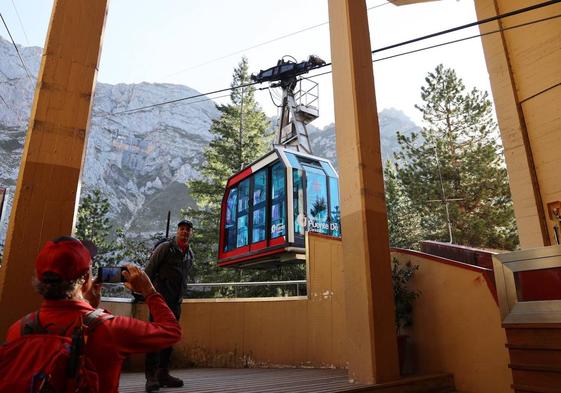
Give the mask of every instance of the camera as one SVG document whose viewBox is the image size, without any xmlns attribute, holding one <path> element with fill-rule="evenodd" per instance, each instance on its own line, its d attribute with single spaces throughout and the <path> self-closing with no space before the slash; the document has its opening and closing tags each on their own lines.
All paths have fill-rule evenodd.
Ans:
<svg viewBox="0 0 561 393">
<path fill-rule="evenodd" d="M 122 273 L 127 270 L 123 265 L 122 267 L 100 267 L 98 270 L 98 276 L 101 283 L 117 283 L 126 282 L 125 278 Z"/>
</svg>

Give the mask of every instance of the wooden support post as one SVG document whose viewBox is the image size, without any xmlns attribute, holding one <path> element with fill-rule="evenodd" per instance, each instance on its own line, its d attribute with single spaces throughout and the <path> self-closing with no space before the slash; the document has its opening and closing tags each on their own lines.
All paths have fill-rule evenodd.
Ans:
<svg viewBox="0 0 561 393">
<path fill-rule="evenodd" d="M 38 306 L 40 299 L 33 291 L 31 285 L 34 272 L 34 261 L 39 250 L 46 241 L 54 237 L 71 234 L 88 132 L 88 125 L 99 58 L 102 35 L 107 8 L 107 0 L 55 0 L 49 28 L 43 53 L 16 189 L 8 230 L 0 276 L 0 341 L 4 339 L 7 329 L 11 323 Z"/>
<path fill-rule="evenodd" d="M 481 37 L 501 136 L 521 249 L 534 248 L 551 245 L 555 235 L 548 230 L 547 202 L 558 199 L 560 195 L 558 170 L 559 166 L 558 140 L 550 136 L 558 132 L 561 123 L 558 108 L 560 89 L 549 89 L 557 84 L 561 75 L 558 65 L 561 58 L 560 41 L 561 24 L 558 20 L 549 24 L 541 23 L 533 25 L 531 29 L 507 29 L 513 26 L 540 18 L 557 16 L 561 7 L 556 5 L 510 18 L 506 18 L 479 26 L 482 34 L 498 30 L 498 34 L 491 34 Z M 532 5 L 533 1 L 477 0 L 474 5 L 479 19 L 484 19 Z M 535 55 L 538 50 L 549 55 L 545 56 Z M 535 94 L 541 92 L 550 94 Z"/>
<path fill-rule="evenodd" d="M 399 377 L 393 295 L 391 275 L 389 245 L 380 144 L 380 136 L 376 105 L 366 5 L 364 0 L 329 0 L 329 6 L 337 148 L 340 175 L 344 270 L 349 350 L 349 375 L 352 380 L 367 383 L 376 383 L 393 380 Z"/>
</svg>

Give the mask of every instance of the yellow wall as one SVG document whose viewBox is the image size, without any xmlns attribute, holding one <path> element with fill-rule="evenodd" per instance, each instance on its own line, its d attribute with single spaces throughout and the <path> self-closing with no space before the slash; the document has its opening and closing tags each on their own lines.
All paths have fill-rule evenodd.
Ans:
<svg viewBox="0 0 561 393">
<path fill-rule="evenodd" d="M 231 299 L 186 300 L 183 305 L 181 322 L 183 331 L 183 340 L 175 346 L 174 361 L 179 365 L 193 365 L 209 367 L 229 367 L 289 365 L 346 368 L 345 317 L 341 241 L 321 236 L 309 236 L 308 297 L 286 298 Z M 127 315 L 131 305 L 104 302 L 103 306 L 122 315 Z M 146 308 L 142 305 L 137 311 L 137 317 L 146 318 Z M 136 358 L 135 365 L 141 365 L 141 360 Z"/>
<path fill-rule="evenodd" d="M 345 363 L 344 344 L 344 302 L 342 282 L 341 255 L 341 241 L 316 236 L 309 236 L 309 298 L 302 297 L 297 299 L 275 298 L 265 301 L 263 299 L 202 301 L 196 300 L 185 302 L 182 310 L 185 316 L 182 320 L 184 339 L 179 346 L 187 359 L 201 366 L 237 366 L 302 365 L 343 367 Z"/>
<path fill-rule="evenodd" d="M 424 253 L 393 253 L 403 263 L 409 261 L 420 266 L 412 286 L 422 292 L 415 306 L 413 326 L 410 328 L 411 342 L 416 358 L 416 367 L 419 373 L 449 372 L 453 374 L 457 390 L 462 392 L 495 393 L 511 392 L 512 375 L 508 367 L 509 357 L 505 345 L 507 336 L 501 326 L 500 311 L 484 276 L 485 269 L 459 263 L 431 256 L 429 260 Z"/>
</svg>

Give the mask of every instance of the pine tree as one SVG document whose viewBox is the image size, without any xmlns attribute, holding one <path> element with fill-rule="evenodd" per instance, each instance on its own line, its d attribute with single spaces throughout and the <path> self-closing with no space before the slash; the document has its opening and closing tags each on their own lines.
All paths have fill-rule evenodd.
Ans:
<svg viewBox="0 0 561 393">
<path fill-rule="evenodd" d="M 267 131 L 270 127 L 270 122 L 255 100 L 255 88 L 251 86 L 239 87 L 250 83 L 247 58 L 243 57 L 233 73 L 231 104 L 218 106 L 221 116 L 213 122 L 210 129 L 213 139 L 203 153 L 204 159 L 199 168 L 200 178 L 187 182 L 192 197 L 196 203 L 196 207 L 187 209 L 183 212 L 194 221 L 195 229 L 193 245 L 197 260 L 193 270 L 198 279 L 211 280 L 231 275 L 230 279 L 235 279 L 232 271 L 216 268 L 220 214 L 220 207 L 226 184 L 228 178 L 264 154 L 269 148 Z"/>
<path fill-rule="evenodd" d="M 97 268 L 104 266 L 115 266 L 124 263 L 134 263 L 140 266 L 145 266 L 151 253 L 155 239 L 163 237 L 163 233 L 156 233 L 148 239 L 134 236 L 128 236 L 124 228 L 116 228 L 114 232 L 109 217 L 110 206 L 108 198 L 98 189 L 94 189 L 82 199 L 78 209 L 78 217 L 75 232 L 75 236 L 80 239 L 87 239 L 93 241 L 97 248 L 97 255 L 93 258 L 94 274 L 97 274 Z"/>
<path fill-rule="evenodd" d="M 397 174 L 396 168 L 392 161 L 388 160 L 384 168 L 385 192 L 388 219 L 389 239 L 391 247 L 395 247 L 411 249 L 419 249 L 418 243 L 421 239 L 420 222 L 420 218 L 402 183 Z"/>
<path fill-rule="evenodd" d="M 93 260 L 94 264 L 94 270 L 101 266 L 109 264 L 108 254 L 110 253 L 110 247 L 109 238 L 112 227 L 108 215 L 110 209 L 110 205 L 108 200 L 99 189 L 92 189 L 82 200 L 79 206 L 77 214 L 77 222 L 75 230 L 75 234 L 77 238 L 90 240 L 96 245 L 98 253 Z"/>
<path fill-rule="evenodd" d="M 397 133 L 401 150 L 396 155 L 397 173 L 421 218 L 421 225 L 426 239 L 450 241 L 448 224 L 449 220 L 453 242 L 467 246 L 512 249 L 519 243 L 517 235 L 505 164 L 488 94 L 474 88 L 469 92 L 454 71 L 439 64 L 425 79 L 426 84 L 421 89 L 422 105 L 416 106 L 423 116 L 424 126 L 420 133 L 414 133 L 408 137 Z"/>
</svg>

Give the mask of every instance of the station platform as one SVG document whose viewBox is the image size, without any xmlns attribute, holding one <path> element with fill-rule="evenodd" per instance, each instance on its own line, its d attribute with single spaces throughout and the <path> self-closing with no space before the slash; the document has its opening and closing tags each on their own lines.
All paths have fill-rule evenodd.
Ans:
<svg viewBox="0 0 561 393">
<path fill-rule="evenodd" d="M 348 379 L 346 370 L 338 369 L 288 368 L 231 369 L 223 368 L 195 368 L 193 369 L 172 370 L 172 374 L 183 379 L 186 384 L 181 388 L 161 388 L 159 392 L 192 393 L 242 393 L 341 393 L 345 392 L 354 393 L 362 392 L 389 393 L 444 393 L 455 392 L 453 378 L 450 374 L 439 374 L 404 378 L 398 381 L 382 384 L 370 385 L 351 383 Z M 144 392 L 144 373 L 136 372 L 122 373 L 119 391 L 123 393 L 135 393 Z"/>
</svg>

